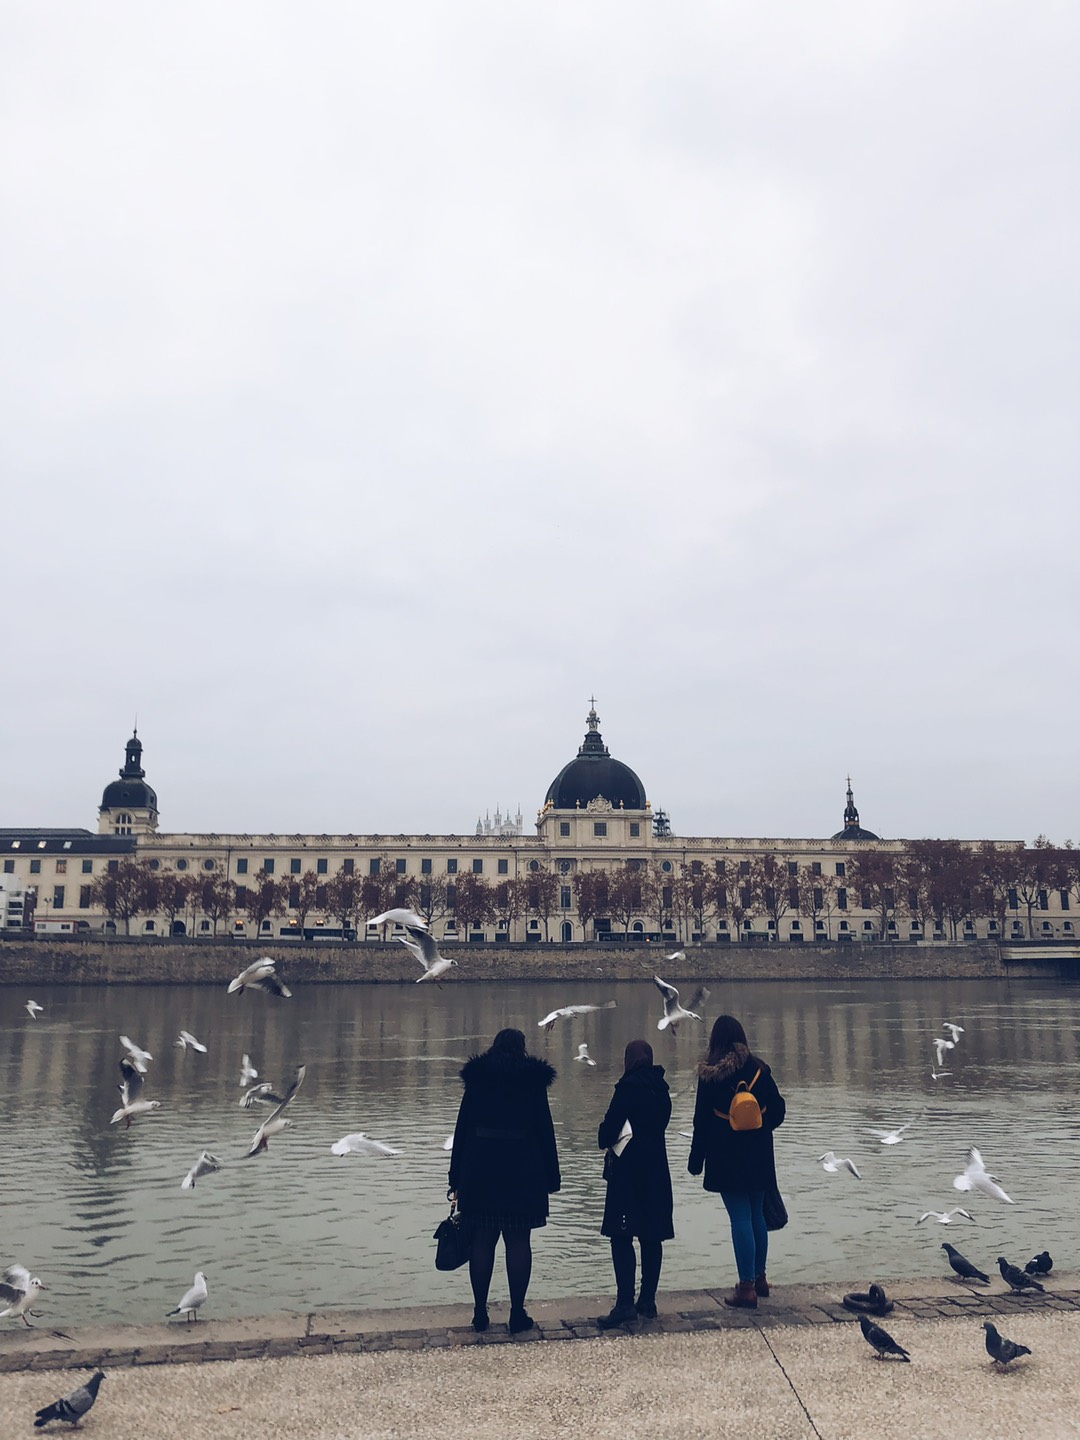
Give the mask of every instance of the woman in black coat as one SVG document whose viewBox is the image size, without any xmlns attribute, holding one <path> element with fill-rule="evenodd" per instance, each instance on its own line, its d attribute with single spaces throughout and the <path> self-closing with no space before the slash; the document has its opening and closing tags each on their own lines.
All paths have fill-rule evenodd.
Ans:
<svg viewBox="0 0 1080 1440">
<path fill-rule="evenodd" d="M 490 1049 L 469 1059 L 460 1074 L 465 1086 L 454 1135 L 448 1184 L 471 1231 L 470 1278 L 474 1296 L 473 1330 L 486 1331 L 489 1325 L 487 1303 L 498 1237 L 503 1237 L 511 1306 L 508 1325 L 512 1333 L 528 1330 L 535 1324 L 524 1309 L 532 1262 L 530 1230 L 547 1224 L 549 1194 L 560 1190 L 560 1172 L 547 1092 L 557 1074 L 546 1061 L 526 1054 L 525 1034 L 512 1028 L 498 1032 Z"/>
<path fill-rule="evenodd" d="M 625 1050 L 624 1069 L 598 1133 L 598 1146 L 608 1152 L 605 1167 L 607 1189 L 601 1233 L 609 1238 L 617 1292 L 614 1308 L 596 1323 L 606 1329 L 637 1319 L 656 1317 L 656 1293 L 663 1259 L 663 1241 L 674 1237 L 672 1189 L 664 1133 L 673 1110 L 663 1067 L 654 1064 L 651 1045 L 641 1039 L 630 1041 Z M 637 1236 L 641 1251 L 641 1287 L 635 1304 L 636 1259 L 632 1239 Z M 628 1123 L 631 1136 L 618 1156 L 613 1151 Z"/>
<path fill-rule="evenodd" d="M 751 1054 L 742 1025 L 733 1017 L 721 1014 L 714 1023 L 707 1055 L 698 1068 L 698 1085 L 688 1170 L 693 1175 L 704 1173 L 704 1189 L 720 1193 L 729 1216 L 739 1282 L 733 1295 L 724 1299 L 727 1305 L 756 1308 L 758 1297 L 770 1294 L 766 1274 L 768 1234 L 763 1212 L 764 1192 L 776 1185 L 772 1132 L 783 1122 L 787 1108 L 766 1062 Z M 762 1123 L 759 1129 L 735 1130 L 727 1118 L 739 1083 L 745 1081 L 760 1106 Z"/>
</svg>

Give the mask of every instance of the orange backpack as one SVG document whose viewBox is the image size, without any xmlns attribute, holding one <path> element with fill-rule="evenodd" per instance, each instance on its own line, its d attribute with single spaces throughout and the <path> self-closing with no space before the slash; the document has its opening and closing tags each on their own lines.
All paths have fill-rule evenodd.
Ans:
<svg viewBox="0 0 1080 1440">
<path fill-rule="evenodd" d="M 762 1128 L 763 1120 L 763 1110 L 751 1090 L 762 1072 L 760 1066 L 750 1082 L 740 1081 L 737 1086 L 728 1112 L 713 1111 L 715 1115 L 728 1121 L 733 1131 L 748 1131 Z"/>
</svg>

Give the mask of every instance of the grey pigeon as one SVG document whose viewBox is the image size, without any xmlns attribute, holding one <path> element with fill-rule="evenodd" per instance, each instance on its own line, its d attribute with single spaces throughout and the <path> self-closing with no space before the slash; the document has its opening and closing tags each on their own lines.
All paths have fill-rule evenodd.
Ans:
<svg viewBox="0 0 1080 1440">
<path fill-rule="evenodd" d="M 859 1322 L 864 1337 L 876 1352 L 876 1358 L 882 1358 L 886 1355 L 893 1355 L 905 1362 L 910 1362 L 909 1353 L 901 1346 L 882 1328 L 874 1323 L 866 1316 L 862 1315 Z"/>
<path fill-rule="evenodd" d="M 1027 1274 L 1017 1266 L 1010 1263 L 1002 1256 L 998 1256 L 998 1266 L 1003 1279 L 1009 1284 L 1014 1293 L 1022 1293 L 1028 1290 L 1034 1290 L 1045 1294 L 1044 1286 L 1031 1275 Z"/>
<path fill-rule="evenodd" d="M 1023 1355 L 1029 1355 L 1033 1352 L 1027 1347 L 1016 1343 L 1002 1336 L 991 1322 L 983 1321 L 986 1350 L 996 1364 L 1004 1368 L 1013 1360 Z"/>
<path fill-rule="evenodd" d="M 62 1420 L 75 1427 L 94 1405 L 101 1381 L 106 1377 L 103 1371 L 97 1370 L 85 1385 L 78 1388 L 70 1394 L 36 1412 L 35 1427 L 40 1428 L 54 1420 Z"/>
<path fill-rule="evenodd" d="M 1032 1258 L 1024 1267 L 1026 1274 L 1047 1274 L 1053 1269 L 1053 1261 L 1048 1251 L 1044 1251 Z"/>
<path fill-rule="evenodd" d="M 943 1242 L 941 1248 L 946 1251 L 950 1266 L 957 1275 L 966 1280 L 978 1280 L 989 1284 L 989 1276 L 979 1270 L 949 1243 Z"/>
</svg>

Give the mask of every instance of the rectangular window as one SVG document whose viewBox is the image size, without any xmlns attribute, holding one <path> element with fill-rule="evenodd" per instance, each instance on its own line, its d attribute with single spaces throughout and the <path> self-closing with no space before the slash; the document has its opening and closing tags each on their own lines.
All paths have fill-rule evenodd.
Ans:
<svg viewBox="0 0 1080 1440">
<path fill-rule="evenodd" d="M 569 885 L 560 887 L 560 907 L 563 909 L 570 909 L 572 905 L 572 889 Z"/>
<path fill-rule="evenodd" d="M 11 859 L 5 859 L 3 863 L 3 873 L 8 874 L 14 874 L 14 861 Z"/>
<path fill-rule="evenodd" d="M 39 874 L 41 871 L 41 860 L 36 858 L 30 860 L 30 874 Z"/>
<path fill-rule="evenodd" d="M 325 858 L 318 858 L 316 864 L 316 873 L 320 875 L 324 875 L 328 873 L 328 860 Z"/>
<path fill-rule="evenodd" d="M 673 891 L 670 885 L 662 886 L 661 897 L 661 904 L 666 909 L 671 907 L 673 902 L 672 897 Z"/>
<path fill-rule="evenodd" d="M 1070 894 L 1069 890 L 1062 888 L 1059 893 L 1060 895 L 1060 907 L 1062 911 L 1068 911 L 1070 907 Z"/>
<path fill-rule="evenodd" d="M 92 887 L 88 885 L 82 885 L 80 888 L 79 909 L 88 909 L 91 905 L 91 893 Z"/>
<path fill-rule="evenodd" d="M 407 863 L 405 858 L 396 858 L 395 863 L 395 873 L 398 875 L 406 875 Z"/>
<path fill-rule="evenodd" d="M 701 876 L 703 872 L 703 863 L 699 860 L 693 860 L 691 863 L 691 874 L 694 876 Z"/>
<path fill-rule="evenodd" d="M 1017 891 L 1014 887 L 1010 887 L 1008 891 L 1008 904 L 1009 908 L 1014 910 L 1019 908 L 1018 896 Z"/>
<path fill-rule="evenodd" d="M 83 874 L 93 874 L 93 861 L 85 858 L 81 863 L 81 870 Z"/>
<path fill-rule="evenodd" d="M 421 858 L 421 875 L 428 875 L 432 874 L 433 864 L 431 858 Z"/>
<path fill-rule="evenodd" d="M 745 909 L 749 909 L 752 904 L 752 891 L 750 886 L 745 886 L 740 888 L 740 904 Z"/>
<path fill-rule="evenodd" d="M 497 865 L 497 873 L 501 875 L 508 875 L 508 859 L 503 858 L 498 860 Z"/>
<path fill-rule="evenodd" d="M 369 860 L 369 875 L 374 876 L 378 876 L 380 873 L 380 857 L 376 857 Z"/>
<path fill-rule="evenodd" d="M 65 885 L 54 885 L 53 890 L 53 898 L 52 902 L 54 909 L 63 907 L 65 899 Z"/>
<path fill-rule="evenodd" d="M 1039 890 L 1037 899 L 1038 907 L 1039 909 L 1044 911 L 1048 909 L 1048 892 L 1045 890 Z"/>
<path fill-rule="evenodd" d="M 728 902 L 727 899 L 727 890 L 726 886 L 719 886 L 717 894 L 717 905 L 719 910 L 726 910 Z"/>
<path fill-rule="evenodd" d="M 288 894 L 288 905 L 294 909 L 298 907 L 300 902 L 300 886 L 295 883 L 290 883 Z"/>
<path fill-rule="evenodd" d="M 843 878 L 846 876 L 846 866 L 845 862 L 836 862 L 836 876 Z"/>
<path fill-rule="evenodd" d="M 815 911 L 819 910 L 823 908 L 823 889 L 815 887 L 813 890 L 813 907 Z"/>
<path fill-rule="evenodd" d="M 717 875 L 725 876 L 726 870 L 726 861 L 722 859 L 715 861 L 715 867 Z"/>
<path fill-rule="evenodd" d="M 290 858 L 289 867 L 290 874 L 298 875 L 302 873 L 302 861 L 298 858 Z"/>
<path fill-rule="evenodd" d="M 594 822 L 593 829 L 594 837 L 607 837 L 607 822 Z"/>
<path fill-rule="evenodd" d="M 263 862 L 262 869 L 266 875 L 273 875 L 275 871 L 275 859 L 272 857 L 266 857 Z"/>
<path fill-rule="evenodd" d="M 324 884 L 316 886 L 315 895 L 315 907 L 320 910 L 325 910 L 327 902 L 327 886 Z"/>
<path fill-rule="evenodd" d="M 836 894 L 837 908 L 845 911 L 848 907 L 847 889 L 843 887 L 838 887 Z"/>
<path fill-rule="evenodd" d="M 640 838 L 640 822 L 630 822 L 629 829 L 630 838 Z"/>
<path fill-rule="evenodd" d="M 472 861 L 472 873 L 477 874 L 483 874 L 483 858 L 474 858 Z"/>
<path fill-rule="evenodd" d="M 799 905 L 799 891 L 797 886 L 790 886 L 788 893 L 788 901 L 790 908 L 797 910 Z"/>
<path fill-rule="evenodd" d="M 447 874 L 456 874 L 458 871 L 458 862 L 456 858 L 449 858 L 447 861 Z"/>
<path fill-rule="evenodd" d="M 66 859 L 57 859 L 55 863 L 55 873 L 60 874 L 66 874 L 67 870 L 67 863 Z"/>
<path fill-rule="evenodd" d="M 795 877 L 798 873 L 798 863 L 789 861 L 787 865 L 787 872 L 789 876 Z"/>
<path fill-rule="evenodd" d="M 560 837 L 569 837 L 571 832 L 570 826 L 570 822 L 564 821 L 559 822 L 559 833 Z"/>
<path fill-rule="evenodd" d="M 248 872 L 248 859 L 243 857 L 237 860 L 236 865 L 236 873 L 239 875 L 246 875 Z"/>
<path fill-rule="evenodd" d="M 355 861 L 353 857 L 347 857 L 343 860 L 342 867 L 342 874 L 352 876 L 355 872 Z"/>
<path fill-rule="evenodd" d="M 107 872 L 111 874 L 117 873 L 119 869 L 119 860 L 109 860 L 107 863 Z M 180 861 L 181 866 L 186 866 L 186 861 Z"/>
<path fill-rule="evenodd" d="M 246 886 L 242 885 L 237 885 L 235 895 L 235 905 L 237 909 L 246 909 L 248 901 L 248 890 Z"/>
<path fill-rule="evenodd" d="M 814 876 L 818 876 L 822 875 L 822 866 L 821 862 L 813 862 L 811 868 L 812 873 Z"/>
<path fill-rule="evenodd" d="M 739 864 L 739 871 L 740 875 L 745 876 L 749 875 L 751 866 L 749 860 L 742 860 Z"/>
<path fill-rule="evenodd" d="M 872 899 L 870 891 L 866 889 L 862 889 L 860 893 L 860 908 L 867 909 L 871 908 L 872 903 Z"/>
</svg>

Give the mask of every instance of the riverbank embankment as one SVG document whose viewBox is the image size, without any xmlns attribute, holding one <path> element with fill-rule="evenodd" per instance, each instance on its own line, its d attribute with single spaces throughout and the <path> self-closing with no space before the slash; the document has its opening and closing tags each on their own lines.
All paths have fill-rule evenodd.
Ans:
<svg viewBox="0 0 1080 1440">
<path fill-rule="evenodd" d="M 510 1337 L 499 1306 L 487 1335 L 472 1334 L 467 1305 L 404 1312 L 328 1313 L 73 1332 L 71 1341 L 20 1328 L 0 1334 L 0 1409 L 28 1432 L 33 1412 L 86 1380 L 88 1366 L 101 1366 L 107 1377 L 84 1429 L 102 1435 L 151 1433 L 165 1440 L 230 1440 L 262 1434 L 308 1440 L 427 1440 L 462 1431 L 479 1440 L 523 1434 L 542 1440 L 586 1433 L 592 1440 L 700 1436 L 727 1440 L 863 1440 L 869 1429 L 878 1440 L 981 1440 L 989 1436 L 1075 1436 L 1080 1386 L 1074 1359 L 1080 1331 L 1080 1277 L 1053 1275 L 1053 1294 L 1023 1298 L 999 1291 L 977 1294 L 944 1278 L 887 1287 L 896 1307 L 882 1323 L 912 1359 L 877 1361 L 836 1287 L 777 1287 L 755 1312 L 729 1310 L 715 1290 L 662 1293 L 658 1319 L 602 1335 L 594 1323 L 611 1296 L 531 1302 L 536 1329 Z M 983 1320 L 1032 1351 L 999 1372 L 985 1351 Z"/>
<path fill-rule="evenodd" d="M 638 981 L 660 971 L 669 981 L 751 981 L 980 980 L 1053 973 L 1053 962 L 1033 956 L 1030 965 L 1007 957 L 998 943 L 981 941 L 958 945 L 838 943 L 692 946 L 678 962 L 669 961 L 670 947 L 644 944 L 446 944 L 445 953 L 457 960 L 452 982 L 529 981 Z M 204 941 L 116 937 L 84 939 L 39 938 L 0 941 L 0 984 L 225 984 L 256 957 L 271 956 L 290 983 L 413 983 L 417 965 L 399 943 Z"/>
</svg>

